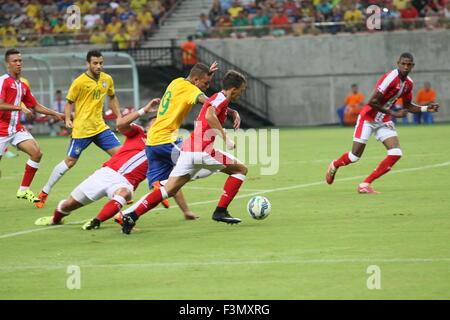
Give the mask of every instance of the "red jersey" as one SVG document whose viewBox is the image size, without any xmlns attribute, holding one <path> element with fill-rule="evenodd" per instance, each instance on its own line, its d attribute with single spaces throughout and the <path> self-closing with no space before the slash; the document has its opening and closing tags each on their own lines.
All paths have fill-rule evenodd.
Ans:
<svg viewBox="0 0 450 320">
<path fill-rule="evenodd" d="M 412 101 L 413 80 L 408 76 L 403 82 L 400 77 L 398 69 L 394 69 L 383 76 L 376 84 L 376 90 L 383 94 L 381 102 L 384 109 L 389 109 L 394 106 L 398 98 L 402 98 L 405 101 Z M 383 122 L 392 121 L 390 116 L 375 109 L 366 104 L 360 112 L 361 120 L 372 122 Z"/>
<path fill-rule="evenodd" d="M 133 129 L 129 132 L 123 133 L 127 138 L 121 148 L 106 162 L 102 165 L 108 167 L 114 170 L 126 178 L 133 186 L 135 191 L 141 181 L 145 180 L 148 166 L 147 158 L 145 153 L 146 135 L 143 129 L 139 125 L 132 124 Z"/>
<path fill-rule="evenodd" d="M 16 106 L 20 106 L 22 102 L 29 108 L 36 106 L 38 102 L 32 94 L 30 88 L 23 82 L 14 78 L 8 74 L 6 74 L 0 77 L 0 99 L 4 100 L 5 103 Z M 23 126 L 20 123 L 20 111 L 0 111 L 0 137 L 5 137 L 10 136 L 19 131 L 25 130 Z"/>
<path fill-rule="evenodd" d="M 191 134 L 183 143 L 181 151 L 196 152 L 209 151 L 213 149 L 214 142 L 216 134 L 212 132 L 210 127 L 205 117 L 207 109 L 211 106 L 215 108 L 218 119 L 222 125 L 225 121 L 227 117 L 228 107 L 229 102 L 226 98 L 222 91 L 210 97 L 204 104 L 196 121 L 196 125 L 193 132 Z"/>
</svg>

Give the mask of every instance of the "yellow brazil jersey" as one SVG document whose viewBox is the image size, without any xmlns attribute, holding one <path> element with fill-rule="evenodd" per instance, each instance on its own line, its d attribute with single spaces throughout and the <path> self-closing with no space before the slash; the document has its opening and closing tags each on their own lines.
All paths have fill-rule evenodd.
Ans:
<svg viewBox="0 0 450 320">
<path fill-rule="evenodd" d="M 161 100 L 157 113 L 157 116 L 156 120 L 147 136 L 147 145 L 152 146 L 175 142 L 176 138 L 177 138 L 178 130 L 187 113 L 191 110 L 192 106 L 198 102 L 198 97 L 204 93 L 201 90 L 190 82 L 183 78 L 177 78 L 171 82 L 167 88 L 165 93 Z"/>
<path fill-rule="evenodd" d="M 112 97 L 115 93 L 113 80 L 111 76 L 105 73 L 101 72 L 99 79 L 96 80 L 84 73 L 74 80 L 72 83 L 66 98 L 69 101 L 73 102 L 75 105 L 75 114 L 73 123 L 72 138 L 88 138 L 100 133 L 109 128 L 105 123 L 103 117 L 104 96 L 107 94 Z"/>
</svg>

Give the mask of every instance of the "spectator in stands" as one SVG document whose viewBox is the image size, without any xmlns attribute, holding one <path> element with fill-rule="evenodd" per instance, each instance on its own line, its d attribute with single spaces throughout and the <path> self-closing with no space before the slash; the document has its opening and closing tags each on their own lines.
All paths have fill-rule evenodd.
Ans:
<svg viewBox="0 0 450 320">
<path fill-rule="evenodd" d="M 361 29 L 361 22 L 363 17 L 362 12 L 362 11 L 358 9 L 358 3 L 356 2 L 351 5 L 350 9 L 347 10 L 344 15 L 344 19 L 346 27 L 346 31 L 349 32 L 355 32 Z"/>
<path fill-rule="evenodd" d="M 156 0 L 151 0 L 148 2 L 148 6 L 149 6 L 156 25 L 160 24 L 159 23 L 160 18 L 164 15 L 165 11 L 165 9 L 162 5 L 160 1 Z"/>
<path fill-rule="evenodd" d="M 218 24 L 218 30 L 215 34 L 219 37 L 228 37 L 232 31 L 228 28 L 232 27 L 233 24 L 233 20 L 229 12 L 225 12 L 223 16 L 219 19 Z"/>
<path fill-rule="evenodd" d="M 119 15 L 119 19 L 121 22 L 125 23 L 129 20 L 130 16 L 135 16 L 135 13 L 131 10 L 129 6 L 125 6 L 123 10 Z"/>
<path fill-rule="evenodd" d="M 42 7 L 38 0 L 31 0 L 25 7 L 26 14 L 28 18 L 35 18 L 40 10 L 42 10 Z"/>
<path fill-rule="evenodd" d="M 431 88 L 431 84 L 428 81 L 424 83 L 424 88 L 421 89 L 417 92 L 415 100 L 420 105 L 427 105 L 431 103 L 436 101 L 436 95 L 435 91 Z M 423 112 L 419 113 L 415 113 L 413 114 L 414 124 L 418 124 L 422 123 L 422 116 L 423 118 L 423 123 L 429 124 L 433 124 L 433 120 L 432 113 L 428 112 Z"/>
<path fill-rule="evenodd" d="M 289 19 L 290 23 L 294 23 L 298 21 L 299 17 L 299 8 L 297 4 L 294 0 L 288 0 L 283 4 L 282 8 L 287 15 Z"/>
<path fill-rule="evenodd" d="M 80 8 L 80 12 L 83 16 L 89 13 L 90 10 L 93 5 L 93 4 L 91 1 L 87 0 L 80 0 L 73 3 L 76 5 Z"/>
<path fill-rule="evenodd" d="M 88 30 L 92 29 L 94 26 L 97 20 L 101 19 L 101 18 L 100 14 L 97 13 L 95 8 L 94 7 L 89 9 L 88 14 L 87 14 L 83 17 L 84 27 Z"/>
<path fill-rule="evenodd" d="M 364 95 L 358 92 L 358 84 L 352 84 L 351 89 L 352 93 L 346 96 L 345 101 L 343 106 L 339 108 L 337 112 L 340 120 L 341 125 L 348 125 L 352 126 L 356 124 L 357 117 L 363 106 L 364 100 Z"/>
<path fill-rule="evenodd" d="M 56 40 L 54 36 L 53 35 L 53 28 L 52 28 L 48 19 L 44 19 L 44 24 L 40 27 L 39 34 L 39 42 L 41 46 L 51 46 L 56 44 Z"/>
<path fill-rule="evenodd" d="M 137 14 L 137 19 L 140 23 L 141 25 L 142 33 L 145 39 L 147 39 L 151 34 L 154 23 L 154 19 L 151 10 L 150 5 L 147 3 Z"/>
<path fill-rule="evenodd" d="M 287 25 L 289 25 L 289 21 L 288 17 L 284 12 L 282 8 L 278 9 L 277 14 L 271 19 L 270 24 L 272 27 L 272 35 L 277 36 L 285 35 L 287 31 L 288 30 Z"/>
<path fill-rule="evenodd" d="M 5 15 L 9 17 L 13 15 L 18 11 L 20 11 L 21 8 L 19 4 L 14 0 L 7 0 L 2 6 L 2 11 L 3 11 Z"/>
<path fill-rule="evenodd" d="M 15 28 L 19 28 L 22 24 L 27 18 L 26 13 L 21 10 L 17 10 L 14 14 L 10 16 L 10 22 Z"/>
<path fill-rule="evenodd" d="M 50 130 L 50 136 L 57 136 L 55 135 L 65 136 L 69 135 L 69 133 L 63 124 L 53 117 L 50 117 L 48 124 L 49 124 Z M 64 109 L 65 99 L 63 98 L 61 90 L 57 90 L 55 94 L 55 100 L 52 109 L 58 112 L 63 113 L 64 113 Z M 57 132 L 56 126 L 59 126 L 59 130 Z"/>
<path fill-rule="evenodd" d="M 66 12 L 67 8 L 68 8 L 73 5 L 74 5 L 74 1 L 70 0 L 61 0 L 58 4 L 58 11 L 64 13 Z"/>
<path fill-rule="evenodd" d="M 408 3 L 412 2 L 410 1 L 412 0 L 393 0 L 393 3 L 395 7 L 396 7 L 398 11 L 400 11 L 406 8 Z"/>
<path fill-rule="evenodd" d="M 115 11 L 112 7 L 108 6 L 109 7 L 105 10 L 103 12 L 101 16 L 104 24 L 106 26 L 111 22 L 113 17 L 117 17 L 117 15 Z"/>
<path fill-rule="evenodd" d="M 101 1 L 97 1 L 96 8 L 98 12 L 98 13 L 102 14 L 106 12 L 109 9 L 107 8 L 112 8 L 114 12 L 114 9 L 107 0 L 99 0 Z"/>
<path fill-rule="evenodd" d="M 141 27 L 138 21 L 137 20 L 135 15 L 133 15 L 129 17 L 129 18 L 125 25 L 126 25 L 126 28 L 127 32 L 130 36 L 130 48 L 135 48 L 137 47 L 141 37 Z"/>
<path fill-rule="evenodd" d="M 66 23 L 62 17 L 60 17 L 59 19 L 58 17 L 58 22 L 53 28 L 53 33 L 58 44 L 67 44 L 68 42 L 69 37 L 68 35 L 70 31 L 69 30 Z"/>
<path fill-rule="evenodd" d="M 98 45 L 102 45 L 107 43 L 108 41 L 108 37 L 106 33 L 104 32 L 104 28 L 103 24 L 99 23 L 100 24 L 96 24 L 92 29 L 91 34 L 89 40 L 90 43 Z"/>
<path fill-rule="evenodd" d="M 264 27 L 268 25 L 269 24 L 269 20 L 263 9 L 259 8 L 258 8 L 256 12 L 255 16 L 253 16 L 251 21 L 251 25 L 256 27 L 253 31 L 253 35 L 260 37 L 259 36 L 267 35 L 268 31 L 268 29 Z"/>
<path fill-rule="evenodd" d="M 244 10 L 246 14 L 254 14 L 256 11 L 256 7 L 255 0 L 239 0 L 240 3 Z"/>
<path fill-rule="evenodd" d="M 218 22 L 220 18 L 223 14 L 224 13 L 221 7 L 221 3 L 219 0 L 215 0 L 212 7 L 209 12 L 208 15 L 210 21 L 212 26 L 214 27 Z"/>
<path fill-rule="evenodd" d="M 319 3 L 316 7 L 316 10 L 320 11 L 323 15 L 326 21 L 327 18 L 328 20 L 329 15 L 331 14 L 332 6 L 328 1 L 329 0 L 321 0 L 320 5 Z"/>
<path fill-rule="evenodd" d="M 390 4 L 387 4 L 385 9 L 381 12 L 381 22 L 382 30 L 386 30 L 390 31 L 396 29 L 397 25 L 397 19 L 399 19 L 400 15 L 393 3 L 388 3 Z"/>
<path fill-rule="evenodd" d="M 427 29 L 433 29 L 437 27 L 439 16 L 439 12 L 432 9 L 432 7 L 428 6 L 428 5 L 424 7 L 423 12 L 423 17 L 426 18 L 425 21 L 425 25 Z"/>
<path fill-rule="evenodd" d="M 196 50 L 197 45 L 194 41 L 194 37 L 192 36 L 188 36 L 187 41 L 183 42 L 180 46 L 181 52 L 181 58 L 183 74 L 187 76 L 193 66 L 198 62 L 197 55 L 197 48 Z"/>
<path fill-rule="evenodd" d="M 138 12 L 144 7 L 147 2 L 147 0 L 131 0 L 130 7 L 134 12 Z"/>
<path fill-rule="evenodd" d="M 220 0 L 222 10 L 225 12 L 227 12 L 232 6 L 232 4 L 233 0 Z"/>
<path fill-rule="evenodd" d="M 408 2 L 405 9 L 400 10 L 400 13 L 403 20 L 403 27 L 407 29 L 411 28 L 415 25 L 414 20 L 418 18 L 419 14 L 416 8 L 412 6 L 411 2 Z"/>
<path fill-rule="evenodd" d="M 125 25 L 121 25 L 120 30 L 119 28 L 119 33 L 115 34 L 112 39 L 113 44 L 113 48 L 116 50 L 117 49 L 121 50 L 128 49 L 129 47 L 129 43 L 131 38 L 129 34 L 127 32 Z"/>
<path fill-rule="evenodd" d="M 444 18 L 449 19 L 450 19 L 450 1 L 448 2 L 447 3 L 447 4 L 443 12 L 443 14 Z"/>
<path fill-rule="evenodd" d="M 247 30 L 244 28 L 238 28 L 241 27 L 245 27 L 249 26 L 249 22 L 246 14 L 244 11 L 240 11 L 238 15 L 238 16 L 233 19 L 233 26 L 236 27 L 231 35 L 233 37 L 239 38 L 246 37 L 247 35 Z"/>
<path fill-rule="evenodd" d="M 232 7 L 228 9 L 228 11 L 233 19 L 237 17 L 239 13 L 240 12 L 244 10 L 239 1 L 233 1 L 232 3 Z"/>
<path fill-rule="evenodd" d="M 206 14 L 202 13 L 200 15 L 200 19 L 196 26 L 196 35 L 200 38 L 207 38 L 211 36 L 211 23 L 208 18 Z"/>
<path fill-rule="evenodd" d="M 17 46 L 18 44 L 18 42 L 17 38 L 11 31 L 7 30 L 4 37 L 2 39 L 2 47 L 7 48 L 13 48 Z"/>
<path fill-rule="evenodd" d="M 342 28 L 341 22 L 344 21 L 344 16 L 342 12 L 338 6 L 336 6 L 332 8 L 331 12 L 327 21 L 336 23 L 328 28 L 328 32 L 335 34 L 339 32 L 341 32 Z"/>
<path fill-rule="evenodd" d="M 114 17 L 111 17 L 111 21 L 110 23 L 106 25 L 106 31 L 111 37 L 118 33 L 119 33 L 122 23 L 116 16 L 112 16 Z"/>
</svg>

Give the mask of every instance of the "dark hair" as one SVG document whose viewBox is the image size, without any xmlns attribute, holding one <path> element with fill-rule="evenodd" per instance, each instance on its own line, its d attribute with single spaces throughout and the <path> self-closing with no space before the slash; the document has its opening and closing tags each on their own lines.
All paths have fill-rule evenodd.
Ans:
<svg viewBox="0 0 450 320">
<path fill-rule="evenodd" d="M 352 84 L 351 87 L 357 87 L 359 85 L 355 84 Z"/>
<path fill-rule="evenodd" d="M 92 56 L 93 57 L 102 57 L 102 53 L 98 50 L 91 50 L 87 53 L 86 60 L 88 62 L 90 62 Z"/>
<path fill-rule="evenodd" d="M 229 70 L 225 75 L 222 81 L 222 89 L 227 90 L 233 88 L 240 88 L 244 82 L 246 84 L 246 80 L 245 76 L 238 72 L 234 70 Z"/>
<path fill-rule="evenodd" d="M 10 55 L 19 54 L 20 54 L 20 51 L 16 50 L 18 49 L 13 48 L 8 50 L 7 50 L 5 54 L 5 62 L 9 61 L 8 60 L 8 58 Z"/>
<path fill-rule="evenodd" d="M 414 61 L 413 55 L 411 53 L 406 52 L 404 53 L 403 53 L 400 55 L 399 62 L 402 58 L 411 59 L 409 60 Z"/>
<path fill-rule="evenodd" d="M 210 75 L 210 68 L 206 65 L 202 63 L 196 63 L 192 68 L 189 74 L 189 78 L 197 77 L 201 77 L 205 75 Z"/>
<path fill-rule="evenodd" d="M 61 94 L 62 92 L 62 91 L 58 89 L 57 91 L 56 89 L 56 94 Z"/>
<path fill-rule="evenodd" d="M 195 38 L 191 35 L 190 34 L 187 38 L 188 41 L 193 41 L 194 39 Z"/>
</svg>

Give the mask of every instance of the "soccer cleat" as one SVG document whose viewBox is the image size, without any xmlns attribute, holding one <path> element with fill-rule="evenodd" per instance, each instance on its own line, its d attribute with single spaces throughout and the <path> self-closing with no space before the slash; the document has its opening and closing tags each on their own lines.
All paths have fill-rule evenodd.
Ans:
<svg viewBox="0 0 450 320">
<path fill-rule="evenodd" d="M 114 221 L 120 225 L 122 226 L 123 224 L 123 214 L 124 213 L 121 212 L 117 213 L 114 217 Z M 132 228 L 132 231 L 140 230 L 138 228 Z"/>
<path fill-rule="evenodd" d="M 95 218 L 92 219 L 85 223 L 82 227 L 83 230 L 87 230 L 98 229 L 100 228 L 101 221 L 99 219 Z"/>
<path fill-rule="evenodd" d="M 328 184 L 332 184 L 334 180 L 335 175 L 337 171 L 337 167 L 336 169 L 334 165 L 334 159 L 330 164 L 326 173 L 326 181 Z"/>
<path fill-rule="evenodd" d="M 358 186 L 358 190 L 357 188 L 358 193 L 363 194 L 380 194 L 380 192 L 374 191 L 370 186 L 366 186 L 362 187 L 363 186 Z"/>
<path fill-rule="evenodd" d="M 122 224 L 122 233 L 126 234 L 130 234 L 134 227 L 136 223 L 133 219 L 128 213 L 127 215 L 123 215 Z"/>
<path fill-rule="evenodd" d="M 157 190 L 161 188 L 162 186 L 159 181 L 156 181 L 152 183 L 152 185 L 155 191 L 156 190 Z M 170 206 L 170 204 L 168 200 L 166 199 L 164 200 L 162 200 L 161 203 L 165 208 L 169 208 Z"/>
<path fill-rule="evenodd" d="M 16 195 L 18 199 L 23 199 L 27 200 L 32 203 L 35 203 L 40 201 L 29 188 L 25 190 L 18 190 L 17 194 Z"/>
<path fill-rule="evenodd" d="M 8 150 L 5 154 L 5 157 L 8 158 L 14 158 L 18 157 L 18 154 L 16 154 Z"/>
<path fill-rule="evenodd" d="M 241 222 L 241 220 L 237 218 L 232 217 L 228 212 L 227 210 L 220 212 L 216 210 L 213 214 L 212 219 L 219 222 L 224 222 L 228 224 L 237 224 Z"/>
<path fill-rule="evenodd" d="M 48 194 L 42 191 L 41 191 L 38 196 L 39 201 L 35 203 L 36 207 L 39 208 L 43 208 L 48 197 Z"/>
<path fill-rule="evenodd" d="M 35 221 L 35 225 L 44 226 L 55 225 L 55 223 L 53 223 L 53 216 L 48 216 L 39 218 Z M 64 222 L 60 221 L 62 222 L 56 223 L 57 224 L 61 224 Z"/>
</svg>

